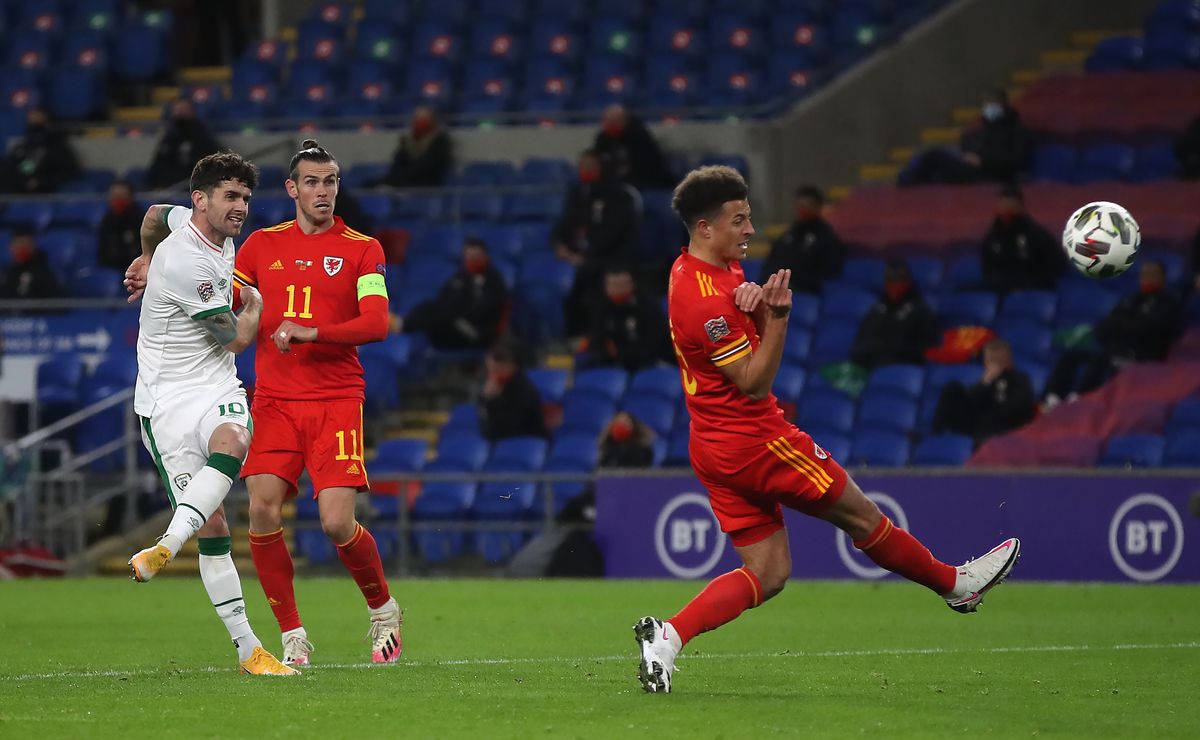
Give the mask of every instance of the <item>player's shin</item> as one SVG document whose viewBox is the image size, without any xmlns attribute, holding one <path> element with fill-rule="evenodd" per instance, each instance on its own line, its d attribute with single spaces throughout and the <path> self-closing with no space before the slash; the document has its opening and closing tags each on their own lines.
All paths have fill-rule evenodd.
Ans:
<svg viewBox="0 0 1200 740">
<path fill-rule="evenodd" d="M 380 609 L 389 603 L 390 595 L 376 541 L 367 530 L 358 524 L 352 537 L 347 542 L 337 545 L 338 557 L 357 583 L 370 609 Z"/>
<path fill-rule="evenodd" d="M 743 567 L 724 574 L 711 581 L 706 588 L 673 617 L 667 621 L 678 636 L 680 648 L 698 634 L 715 629 L 733 620 L 746 610 L 757 606 L 762 603 L 763 588 L 757 576 L 748 568 Z M 667 630 L 667 636 L 670 640 L 672 630 Z"/>
<path fill-rule="evenodd" d="M 200 573 L 207 593 L 219 617 L 227 629 L 241 661 L 246 661 L 261 644 L 249 624 L 239 576 L 231 556 L 231 537 L 203 537 L 198 540 Z"/>
<path fill-rule="evenodd" d="M 294 566 L 283 535 L 283 528 L 273 532 L 260 534 L 253 532 L 249 535 L 251 554 L 264 594 L 279 624 L 282 633 L 301 628 L 301 623 L 295 598 L 294 585 Z"/>
<path fill-rule="evenodd" d="M 939 595 L 943 595 L 955 588 L 956 568 L 934 558 L 930 551 L 908 532 L 895 526 L 885 514 L 872 533 L 864 540 L 854 542 L 855 547 L 859 549 L 879 566 L 929 588 Z"/>
<path fill-rule="evenodd" d="M 161 541 L 174 558 L 182 547 L 207 521 L 225 499 L 241 468 L 241 461 L 233 456 L 221 453 L 212 453 L 209 457 L 207 463 L 190 481 L 185 491 L 177 497 L 177 505 L 173 516 Z"/>
</svg>

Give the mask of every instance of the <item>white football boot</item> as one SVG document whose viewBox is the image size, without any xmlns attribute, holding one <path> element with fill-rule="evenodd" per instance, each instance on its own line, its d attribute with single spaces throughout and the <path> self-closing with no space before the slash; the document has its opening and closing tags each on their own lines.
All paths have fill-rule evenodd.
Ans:
<svg viewBox="0 0 1200 740">
<path fill-rule="evenodd" d="M 670 693 L 672 685 L 672 676 L 675 669 L 675 659 L 681 649 L 678 635 L 670 625 L 656 618 L 647 616 L 639 620 L 633 627 L 636 640 L 641 648 L 641 658 L 639 666 L 639 679 L 645 691 L 651 693 Z"/>
<path fill-rule="evenodd" d="M 314 646 L 309 642 L 302 628 L 285 633 L 283 637 L 283 664 L 290 666 L 310 666 L 310 655 L 314 650 Z"/>
<path fill-rule="evenodd" d="M 1008 576 L 1020 555 L 1020 541 L 1016 538 L 1010 538 L 1001 543 L 986 554 L 958 567 L 955 588 L 943 597 L 948 606 L 958 612 L 967 613 L 976 611 L 987 591 L 999 584 Z"/>
<path fill-rule="evenodd" d="M 397 602 L 392 597 L 386 605 L 378 610 L 372 610 L 370 630 L 368 636 L 372 643 L 372 662 L 377 664 L 384 663 L 394 663 L 401 657 L 403 646 L 401 634 L 402 614 Z"/>
</svg>

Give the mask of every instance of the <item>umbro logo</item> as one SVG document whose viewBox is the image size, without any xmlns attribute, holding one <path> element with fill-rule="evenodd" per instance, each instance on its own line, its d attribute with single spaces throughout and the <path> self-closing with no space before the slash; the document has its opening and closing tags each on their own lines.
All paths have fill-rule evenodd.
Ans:
<svg viewBox="0 0 1200 740">
<path fill-rule="evenodd" d="M 269 270 L 283 270 L 284 268 L 282 261 L 278 259 L 273 262 L 269 268 Z"/>
<path fill-rule="evenodd" d="M 346 474 L 351 475 L 357 475 L 361 472 L 357 462 L 352 462 L 346 469 Z"/>
</svg>

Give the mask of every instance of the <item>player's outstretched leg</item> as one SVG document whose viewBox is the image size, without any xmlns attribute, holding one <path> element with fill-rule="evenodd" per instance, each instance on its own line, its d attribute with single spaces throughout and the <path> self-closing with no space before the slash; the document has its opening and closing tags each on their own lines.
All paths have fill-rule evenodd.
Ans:
<svg viewBox="0 0 1200 740">
<path fill-rule="evenodd" d="M 967 613 L 976 611 L 987 591 L 999 584 L 1008 576 L 1020 556 L 1020 541 L 1016 538 L 1009 538 L 984 555 L 976 559 L 968 561 L 957 569 L 955 588 L 944 597 L 949 607 L 956 611 Z"/>
<path fill-rule="evenodd" d="M 201 529 L 221 504 L 228 493 L 241 468 L 241 459 L 228 454 L 216 452 L 209 455 L 206 465 L 192 477 L 185 490 L 178 496 L 174 513 L 165 533 L 156 544 L 135 554 L 129 561 L 133 579 L 138 582 L 147 582 L 159 572 L 178 554 L 184 543 Z"/>
<path fill-rule="evenodd" d="M 633 627 L 635 639 L 639 645 L 641 656 L 638 675 L 639 680 L 644 690 L 650 693 L 669 693 L 671 689 L 675 658 L 683 647 L 676 631 L 670 630 L 670 624 L 656 618 L 647 616 L 640 619 Z"/>
</svg>

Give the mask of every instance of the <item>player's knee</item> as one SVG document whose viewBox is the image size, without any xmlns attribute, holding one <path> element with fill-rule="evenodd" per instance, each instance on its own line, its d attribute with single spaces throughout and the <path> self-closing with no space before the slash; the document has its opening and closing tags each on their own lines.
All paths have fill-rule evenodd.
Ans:
<svg viewBox="0 0 1200 740">
<path fill-rule="evenodd" d="M 274 532 L 282 526 L 280 502 L 270 501 L 263 497 L 255 497 L 250 498 L 249 514 L 252 530 L 258 533 Z"/>
<path fill-rule="evenodd" d="M 238 424 L 228 424 L 221 424 L 213 434 L 209 447 L 211 452 L 220 452 L 244 461 L 248 453 L 251 437 L 249 429 Z"/>
<path fill-rule="evenodd" d="M 218 507 L 197 532 L 197 537 L 225 537 L 230 535 L 229 529 L 223 506 Z"/>
<path fill-rule="evenodd" d="M 772 563 L 763 569 L 762 573 L 757 573 L 763 592 L 762 600 L 765 601 L 779 594 L 784 589 L 791 573 L 791 565 L 790 560 L 785 563 Z"/>
<path fill-rule="evenodd" d="M 322 516 L 321 520 L 322 528 L 327 537 L 336 545 L 346 543 L 353 537 L 357 524 L 353 516 L 345 517 L 332 515 L 330 516 Z"/>
</svg>

